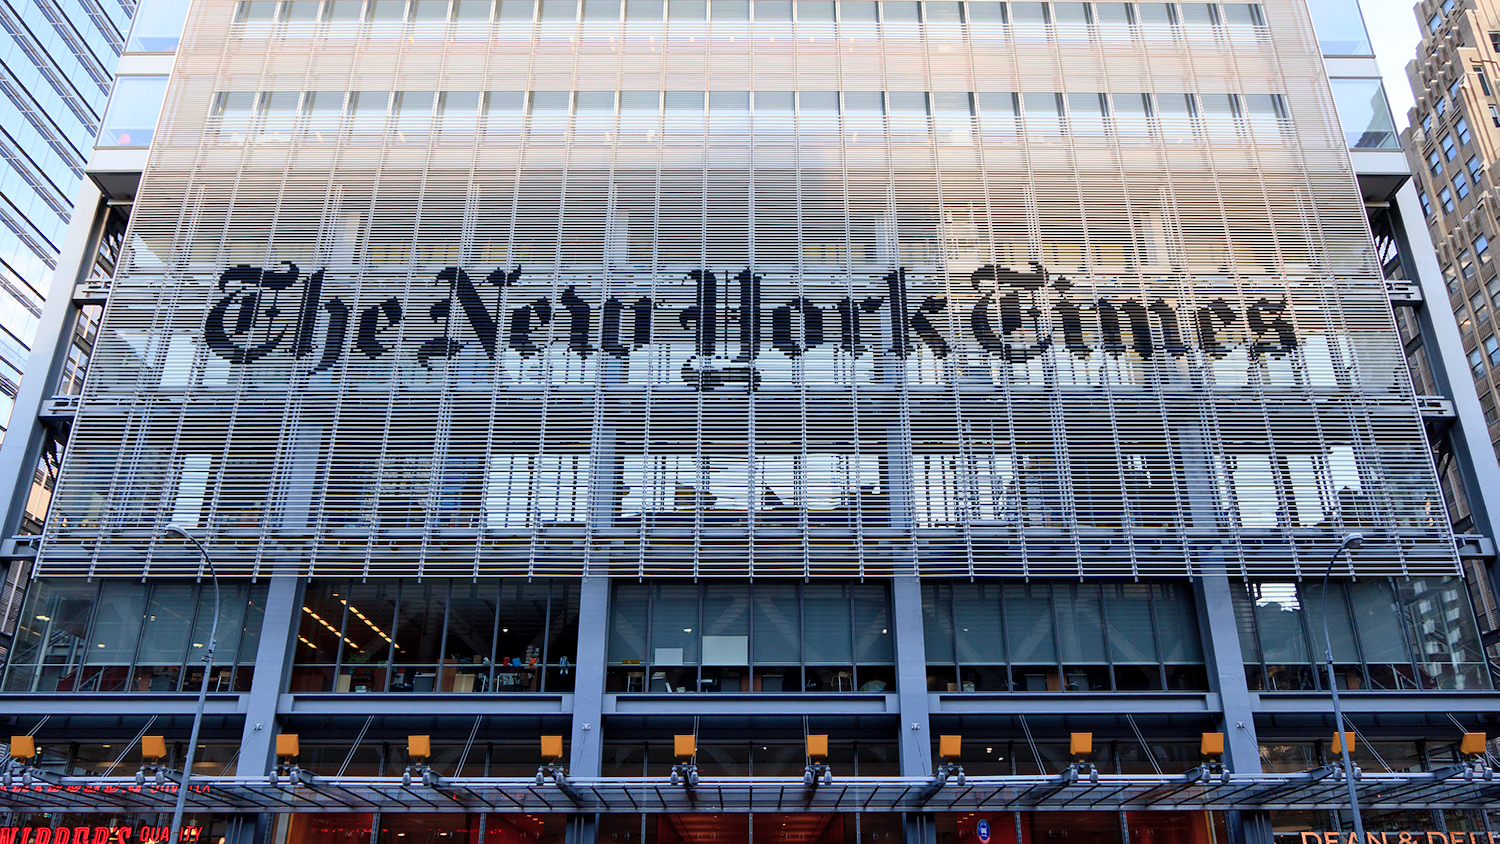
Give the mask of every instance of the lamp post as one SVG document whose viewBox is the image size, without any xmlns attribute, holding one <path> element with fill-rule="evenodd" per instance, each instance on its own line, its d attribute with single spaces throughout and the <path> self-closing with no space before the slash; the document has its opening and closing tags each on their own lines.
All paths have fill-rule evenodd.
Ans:
<svg viewBox="0 0 1500 844">
<path fill-rule="evenodd" d="M 1325 638 L 1325 656 L 1328 679 L 1336 723 L 1335 730 L 1340 749 L 1356 839 L 1361 844 L 1366 841 L 1359 806 L 1353 767 L 1340 702 L 1335 672 L 1328 621 L 1327 587 L 1334 565 L 1340 554 L 1362 547 L 1363 537 L 1361 533 L 1348 533 L 1343 536 L 1339 546 L 1331 556 L 1322 585 L 1322 625 Z"/>
<path fill-rule="evenodd" d="M 179 525 L 170 524 L 165 527 L 166 532 L 178 534 L 196 547 L 210 572 L 214 589 L 214 607 L 210 632 L 204 657 L 204 668 L 182 774 L 182 779 L 178 786 L 174 811 L 168 840 L 168 844 L 180 844 L 181 831 L 187 793 L 189 788 L 192 767 L 204 712 L 216 641 L 220 610 L 220 593 L 218 577 L 210 556 L 202 544 Z"/>
</svg>

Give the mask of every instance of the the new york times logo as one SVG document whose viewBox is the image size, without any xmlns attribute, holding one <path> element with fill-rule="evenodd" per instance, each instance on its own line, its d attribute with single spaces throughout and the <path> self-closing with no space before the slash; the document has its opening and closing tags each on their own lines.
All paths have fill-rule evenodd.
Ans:
<svg viewBox="0 0 1500 844">
<path fill-rule="evenodd" d="M 1284 300 L 1259 299 L 1240 310 L 1221 297 L 1184 311 L 1164 298 L 1081 297 L 1078 284 L 1035 265 L 1022 272 L 986 264 L 969 275 L 976 299 L 956 306 L 947 296 L 927 295 L 918 300 L 909 292 L 904 268 L 871 279 L 870 293 L 818 302 L 804 296 L 769 304 L 762 301 L 762 276 L 746 268 L 733 275 L 695 269 L 683 278 L 694 287 L 693 304 L 667 317 L 690 336 L 696 356 L 681 371 L 685 382 L 704 389 L 732 383 L 757 384 L 756 359 L 769 351 L 794 358 L 829 345 L 855 357 L 883 352 L 905 360 L 922 346 L 939 359 L 951 355 L 955 342 L 940 329 L 954 322 L 950 307 L 966 308 L 955 321 L 985 353 L 1016 364 L 1038 357 L 1056 345 L 1072 356 L 1184 357 L 1194 348 L 1218 359 L 1243 346 L 1251 357 L 1287 355 L 1298 346 Z M 395 350 L 398 330 L 422 367 L 432 368 L 474 346 L 492 361 L 507 348 L 526 358 L 537 355 L 550 337 L 563 342 L 574 355 L 624 357 L 653 343 L 653 321 L 664 319 L 650 296 L 612 296 L 596 306 L 570 285 L 555 298 L 515 294 L 523 268 L 496 269 L 479 278 L 456 266 L 436 273 L 433 299 L 417 306 L 393 296 L 354 311 L 340 296 L 327 294 L 324 269 L 304 275 L 294 263 L 271 268 L 238 265 L 223 271 L 204 329 L 209 350 L 234 364 L 251 365 L 281 350 L 305 362 L 307 375 L 331 370 L 348 354 L 377 359 Z M 426 331 L 415 331 L 417 321 L 428 323 Z"/>
</svg>

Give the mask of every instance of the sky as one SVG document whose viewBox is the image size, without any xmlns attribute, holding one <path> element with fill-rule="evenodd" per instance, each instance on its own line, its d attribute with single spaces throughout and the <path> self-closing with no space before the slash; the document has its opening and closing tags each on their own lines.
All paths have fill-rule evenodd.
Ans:
<svg viewBox="0 0 1500 844">
<path fill-rule="evenodd" d="M 1415 0 L 1360 0 L 1367 30 L 1382 73 L 1387 94 L 1399 130 L 1409 124 L 1405 115 L 1414 102 L 1405 69 L 1408 62 L 1415 58 L 1420 32 L 1413 11 Z M 1320 0 L 1307 0 L 1314 4 Z"/>
</svg>

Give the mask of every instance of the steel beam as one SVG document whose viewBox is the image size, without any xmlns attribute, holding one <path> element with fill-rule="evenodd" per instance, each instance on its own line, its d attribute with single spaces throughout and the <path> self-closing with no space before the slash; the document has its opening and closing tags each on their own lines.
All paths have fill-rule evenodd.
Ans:
<svg viewBox="0 0 1500 844">
<path fill-rule="evenodd" d="M 571 701 L 573 717 L 570 751 L 569 775 L 573 777 L 593 777 L 599 775 L 602 758 L 602 736 L 601 721 L 604 708 L 605 669 L 607 656 L 610 580 L 606 577 L 587 577 L 581 580 L 577 658 L 575 686 Z"/>
<path fill-rule="evenodd" d="M 444 716 L 461 717 L 519 715 L 529 716 L 566 714 L 571 711 L 574 695 L 520 693 L 497 695 L 442 693 L 318 693 L 314 694 L 281 694 L 277 706 L 277 715 L 362 716 L 410 716 L 416 711 L 425 716 Z"/>
<path fill-rule="evenodd" d="M 644 715 L 814 715 L 876 715 L 898 712 L 898 695 L 878 693 L 804 693 L 793 695 L 771 695 L 756 693 L 735 694 L 731 693 L 683 693 L 679 694 L 655 694 L 605 695 L 604 712 L 612 714 Z"/>
<path fill-rule="evenodd" d="M 255 660 L 255 668 L 249 692 L 242 700 L 245 718 L 236 772 L 243 776 L 256 776 L 268 774 L 274 762 L 275 735 L 279 732 L 278 707 L 281 692 L 288 684 L 301 615 L 300 611 L 303 580 L 294 576 L 273 576 L 269 581 L 264 615 Z"/>
<path fill-rule="evenodd" d="M 901 769 L 903 776 L 930 776 L 933 772 L 933 754 L 926 675 L 926 660 L 920 580 L 913 576 L 899 576 L 892 579 L 892 606 L 896 635 L 897 691 L 900 713 L 899 733 Z"/>
</svg>

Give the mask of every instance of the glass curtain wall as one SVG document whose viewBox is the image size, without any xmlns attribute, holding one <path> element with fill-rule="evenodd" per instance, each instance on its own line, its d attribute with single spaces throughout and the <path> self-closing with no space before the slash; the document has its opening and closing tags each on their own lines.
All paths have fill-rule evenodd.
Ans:
<svg viewBox="0 0 1500 844">
<path fill-rule="evenodd" d="M 145 584 L 137 580 L 58 579 L 41 579 L 31 584 L 2 687 L 8 692 L 197 692 L 202 681 L 202 655 L 213 619 L 214 587 L 210 581 L 157 580 Z M 219 627 L 209 689 L 218 692 L 248 691 L 264 615 L 265 584 L 221 583 Z"/>
<path fill-rule="evenodd" d="M 616 583 L 611 610 L 607 691 L 614 692 L 885 692 L 895 690 L 894 644 L 887 584 L 882 583 L 758 581 L 754 583 L 718 581 L 705 583 L 677 582 Z"/>
<path fill-rule="evenodd" d="M 372 692 L 476 693 L 487 692 L 571 692 L 576 658 L 579 587 L 577 580 L 480 579 L 476 580 L 430 578 L 422 581 L 386 579 L 362 582 L 339 579 L 309 581 L 303 602 L 291 686 L 293 692 L 367 693 Z"/>
<path fill-rule="evenodd" d="M 1328 583 L 1327 630 L 1335 663 L 1335 674 L 1341 689 L 1492 689 L 1466 587 L 1461 579 L 1428 577 L 1405 580 L 1374 578 L 1358 581 L 1335 581 Z M 1321 581 L 1291 582 L 1251 581 L 1235 589 L 1235 609 L 1250 689 L 1267 691 L 1310 690 L 1327 687 Z"/>
<path fill-rule="evenodd" d="M 1100 583 L 982 580 L 923 583 L 923 605 L 929 691 L 945 692 L 994 692 L 1205 691 L 1209 687 L 1191 587 L 1185 582 L 1110 582 Z"/>
</svg>

